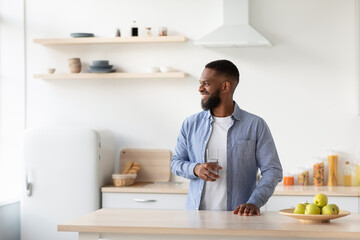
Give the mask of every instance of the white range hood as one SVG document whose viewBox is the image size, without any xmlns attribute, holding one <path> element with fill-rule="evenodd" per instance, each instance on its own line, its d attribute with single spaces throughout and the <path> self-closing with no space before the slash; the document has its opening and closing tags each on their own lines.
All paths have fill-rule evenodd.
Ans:
<svg viewBox="0 0 360 240">
<path fill-rule="evenodd" d="M 253 27 L 249 25 L 249 0 L 223 0 L 223 25 L 217 28 L 203 37 L 199 39 L 194 42 L 195 45 L 201 45 L 207 47 L 255 47 L 272 46 L 269 40 L 268 40 L 257 31 Z"/>
</svg>

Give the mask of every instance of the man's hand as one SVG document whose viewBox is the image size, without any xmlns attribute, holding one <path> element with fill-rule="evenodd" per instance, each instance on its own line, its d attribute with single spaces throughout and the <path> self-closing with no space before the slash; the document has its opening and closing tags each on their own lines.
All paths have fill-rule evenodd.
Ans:
<svg viewBox="0 0 360 240">
<path fill-rule="evenodd" d="M 204 163 L 202 164 L 198 164 L 195 166 L 194 171 L 195 175 L 202 179 L 206 181 L 216 181 L 216 178 L 220 178 L 220 176 L 216 174 L 216 171 L 221 169 L 223 168 L 216 163 Z"/>
<path fill-rule="evenodd" d="M 255 205 L 250 203 L 245 203 L 247 204 L 242 204 L 236 208 L 233 212 L 233 214 L 237 214 L 247 216 L 251 216 L 256 215 L 260 216 L 260 210 Z"/>
</svg>

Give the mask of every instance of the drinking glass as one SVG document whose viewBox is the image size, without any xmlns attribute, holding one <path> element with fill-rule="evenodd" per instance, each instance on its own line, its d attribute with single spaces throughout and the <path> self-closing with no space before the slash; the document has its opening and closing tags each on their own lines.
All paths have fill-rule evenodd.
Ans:
<svg viewBox="0 0 360 240">
<path fill-rule="evenodd" d="M 218 163 L 219 156 L 218 155 L 218 149 L 214 148 L 209 148 L 211 149 L 206 149 L 206 157 L 207 163 L 213 163 L 217 168 L 216 172 L 213 173 L 219 174 Z"/>
</svg>

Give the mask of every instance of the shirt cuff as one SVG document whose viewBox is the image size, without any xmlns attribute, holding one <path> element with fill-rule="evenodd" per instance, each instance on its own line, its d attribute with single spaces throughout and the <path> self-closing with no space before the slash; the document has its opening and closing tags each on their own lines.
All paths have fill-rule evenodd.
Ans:
<svg viewBox="0 0 360 240">
<path fill-rule="evenodd" d="M 190 177 L 196 179 L 194 178 L 198 178 L 199 177 L 195 175 L 194 170 L 195 166 L 200 163 L 198 163 L 194 162 L 196 163 L 189 163 L 188 169 L 189 171 L 189 175 Z"/>
</svg>

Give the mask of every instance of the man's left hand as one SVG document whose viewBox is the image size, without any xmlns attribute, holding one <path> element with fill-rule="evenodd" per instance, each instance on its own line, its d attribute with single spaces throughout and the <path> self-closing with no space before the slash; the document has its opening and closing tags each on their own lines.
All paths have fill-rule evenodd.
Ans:
<svg viewBox="0 0 360 240">
<path fill-rule="evenodd" d="M 255 205 L 250 203 L 245 203 L 247 204 L 242 204 L 237 207 L 233 212 L 233 214 L 237 214 L 247 216 L 251 216 L 256 215 L 260 216 L 260 210 Z"/>
</svg>

